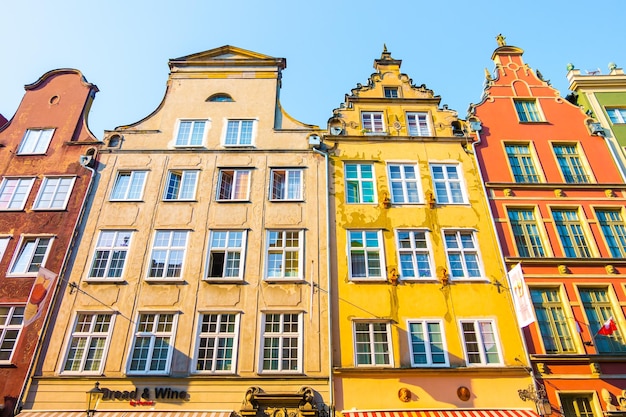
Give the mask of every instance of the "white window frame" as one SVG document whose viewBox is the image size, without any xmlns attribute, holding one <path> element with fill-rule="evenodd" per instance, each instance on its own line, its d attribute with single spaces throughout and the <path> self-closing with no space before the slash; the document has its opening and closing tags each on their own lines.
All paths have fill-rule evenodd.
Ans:
<svg viewBox="0 0 626 417">
<path fill-rule="evenodd" d="M 151 281 L 179 281 L 183 280 L 186 254 L 189 238 L 189 230 L 183 230 L 175 229 L 173 230 L 156 230 L 153 236 L 152 248 L 148 262 L 148 268 L 146 276 L 146 280 Z M 154 275 L 160 268 L 153 267 L 153 262 L 158 252 L 164 254 L 162 271 L 158 275 Z M 184 242 L 180 245 L 174 241 L 175 236 L 178 236 L 184 233 Z M 180 254 L 180 268 L 175 267 L 176 258 L 172 258 L 172 255 L 177 255 Z M 170 276 L 168 271 L 173 267 L 174 265 L 174 271 L 178 270 L 178 274 Z M 181 241 L 180 237 L 175 240 Z M 165 244 L 160 244 L 161 241 Z"/>
<path fill-rule="evenodd" d="M 72 329 L 69 334 L 65 346 L 65 351 L 59 372 L 62 374 L 87 374 L 98 375 L 102 374 L 108 353 L 115 321 L 116 315 L 109 312 L 89 312 L 76 312 L 74 316 Z M 75 351 L 72 360 L 78 362 L 78 369 L 66 369 L 69 364 L 70 356 Z M 88 370 L 84 369 L 89 359 L 95 363 L 99 361 L 98 366 L 94 369 Z M 107 331 L 97 331 L 103 326 L 105 318 L 108 318 Z M 100 358 L 96 359 L 89 353 L 95 350 L 100 352 Z M 97 343 L 104 339 L 104 344 L 100 346 L 94 346 L 93 343 Z M 76 340 L 76 350 L 72 348 Z M 87 319 L 82 322 L 78 320 L 82 318 Z"/>
<path fill-rule="evenodd" d="M 227 201 L 248 201 L 249 199 L 251 175 L 252 171 L 249 169 L 240 169 L 224 168 L 219 170 L 219 174 L 216 193 L 216 201 L 224 202 Z M 231 176 L 232 182 L 228 191 L 228 195 L 222 192 L 222 191 L 226 173 Z M 238 188 L 245 188 L 245 193 L 239 193 Z"/>
<path fill-rule="evenodd" d="M 273 280 L 299 280 L 304 279 L 303 263 L 304 261 L 304 230 L 275 229 L 266 231 L 265 266 L 265 279 L 270 281 Z M 292 271 L 294 262 L 297 269 L 295 275 L 288 274 L 288 263 Z M 289 245 L 288 242 L 293 243 L 294 237 L 297 238 L 297 246 Z M 270 271 L 278 271 L 277 275 L 273 272 L 270 277 Z"/>
<path fill-rule="evenodd" d="M 272 168 L 271 171 L 269 190 L 270 201 L 303 201 L 303 178 L 304 170 L 300 168 Z"/>
<path fill-rule="evenodd" d="M 503 364 L 502 351 L 498 331 L 495 320 L 491 319 L 461 319 L 459 322 L 459 327 L 462 341 L 465 360 L 468 367 L 475 366 L 500 366 Z M 473 327 L 473 334 L 475 335 L 478 352 L 470 352 L 473 354 L 478 354 L 481 362 L 470 363 L 468 348 L 468 341 L 462 324 L 471 324 Z M 498 361 L 489 363 L 487 356 L 488 344 L 492 344 L 496 351 L 498 357 Z M 489 340 L 488 333 L 482 331 L 480 325 L 488 324 L 491 328 L 491 333 L 493 336 L 493 340 Z"/>
<path fill-rule="evenodd" d="M 19 155 L 36 155 L 45 154 L 49 146 L 55 131 L 55 128 L 30 128 L 32 129 L 27 129 L 18 148 L 17 153 Z"/>
<path fill-rule="evenodd" d="M 462 173 L 459 164 L 455 163 L 430 163 L 430 168 L 434 191 L 437 204 L 453 205 L 456 204 L 467 204 L 467 199 L 465 186 Z M 455 168 L 457 178 L 450 178 L 450 172 L 448 172 L 448 168 Z M 441 168 L 441 172 L 442 178 L 436 178 L 435 175 L 434 168 Z M 455 200 L 455 186 L 457 186 L 461 197 Z M 442 184 L 444 189 L 437 188 L 437 184 Z"/>
<path fill-rule="evenodd" d="M 433 250 L 431 244 L 430 232 L 425 229 L 396 229 L 395 233 L 398 261 L 398 272 L 403 281 L 416 280 L 428 280 L 436 279 L 435 265 L 433 259 Z M 419 255 L 426 255 L 426 259 L 430 275 L 420 276 L 421 269 L 418 260 Z M 405 258 L 409 255 L 411 259 L 411 265 L 413 276 L 404 275 L 405 268 L 403 268 L 403 257 Z M 408 240 L 404 240 L 404 245 L 408 244 L 408 246 L 401 245 L 400 234 L 409 233 Z M 425 247 L 421 247 L 418 234 L 424 234 L 424 239 Z"/>
<path fill-rule="evenodd" d="M 237 369 L 238 348 L 240 313 L 230 312 L 204 312 L 199 315 L 194 359 L 192 363 L 192 367 L 191 372 L 195 374 L 235 374 Z M 230 361 L 230 366 L 224 369 L 218 369 L 217 363 L 221 361 L 225 363 Z M 206 365 L 210 365 L 210 369 L 198 369 L 200 361 L 206 362 Z M 201 358 L 201 351 L 204 351 L 204 357 Z M 230 356 L 229 358 L 227 352 L 230 351 Z M 232 331 L 228 330 L 232 325 Z M 227 346 L 230 340 L 231 345 Z"/>
<path fill-rule="evenodd" d="M 394 86 L 387 86 L 383 87 L 383 94 L 385 98 L 392 99 L 399 98 L 399 88 Z"/>
<path fill-rule="evenodd" d="M 0 184 L 0 201 L 5 200 L 6 198 L 6 207 L 2 207 L 5 203 L 0 202 L 0 211 L 19 211 L 23 210 L 27 201 L 35 179 L 34 177 L 23 177 L 19 178 L 15 177 L 5 177 Z M 8 191 L 6 187 L 12 187 L 12 190 Z M 18 189 L 21 192 L 17 193 Z"/>
<path fill-rule="evenodd" d="M 387 168 L 389 185 L 389 189 L 391 194 L 391 200 L 393 204 L 422 204 L 423 202 L 419 166 L 413 163 L 388 163 Z M 409 188 L 414 187 L 415 191 L 415 201 L 410 201 L 409 195 L 410 197 Z M 406 172 L 409 168 L 413 169 L 414 178 L 410 178 L 410 172 Z M 398 174 L 392 174 L 392 168 L 398 167 Z M 397 198 L 401 192 L 401 199 Z M 393 176 L 398 175 L 397 178 Z"/>
<path fill-rule="evenodd" d="M 377 201 L 376 176 L 374 165 L 371 163 L 345 162 L 344 163 L 345 199 L 347 204 L 373 204 Z M 350 183 L 357 193 L 355 200 L 350 202 Z M 366 196 L 365 191 L 369 189 L 365 185 L 370 184 L 372 190 L 371 195 Z M 370 167 L 371 177 L 364 176 L 364 172 L 368 172 L 363 167 Z M 348 167 L 354 166 L 356 170 L 353 175 L 348 172 Z"/>
<path fill-rule="evenodd" d="M 0 317 L 4 317 L 4 321 L 0 323 L 0 345 L 4 350 L 8 350 L 4 346 L 12 343 L 10 352 L 7 359 L 0 359 L 0 364 L 5 365 L 11 364 L 15 353 L 15 349 L 20 339 L 23 327 L 25 305 L 7 305 L 1 304 L 0 308 L 4 308 L 8 309 L 6 316 L 1 316 Z M 11 341 L 7 341 L 7 338 L 10 331 L 12 337 Z M 15 319 L 19 321 L 19 323 L 15 323 Z"/>
<path fill-rule="evenodd" d="M 626 123 L 626 108 L 612 107 L 607 107 L 606 110 L 608 117 L 612 124 L 622 124 Z"/>
<path fill-rule="evenodd" d="M 301 312 L 285 312 L 281 311 L 273 312 L 268 312 L 262 313 L 261 322 L 261 337 L 259 361 L 259 374 L 267 374 L 278 373 L 283 374 L 287 373 L 292 374 L 302 373 L 303 365 L 303 321 Z M 266 347 L 274 349 L 276 352 L 277 367 L 274 369 L 265 367 L 265 359 Z M 284 365 L 284 361 L 294 362 L 292 358 L 285 358 L 284 353 L 295 350 L 289 344 L 295 341 L 297 343 L 296 352 L 297 358 L 295 359 L 296 369 L 285 369 Z M 268 331 L 267 326 L 270 326 L 267 319 L 269 315 L 274 316 L 278 316 L 277 331 L 272 330 Z M 293 327 L 293 316 L 297 317 L 296 323 L 298 328 L 295 332 L 291 329 L 285 330 L 287 315 L 290 320 L 289 322 Z M 266 346 L 266 342 L 277 342 L 278 346 Z M 271 353 L 268 359 L 272 360 Z"/>
<path fill-rule="evenodd" d="M 380 111 L 361 111 L 361 117 L 362 127 L 366 134 L 382 134 L 386 133 L 385 123 L 384 116 L 384 112 Z M 377 126 L 378 120 L 376 119 L 380 119 L 379 126 Z"/>
<path fill-rule="evenodd" d="M 482 263 L 476 231 L 472 229 L 442 229 L 443 240 L 450 279 L 457 280 L 485 280 L 485 275 Z M 463 271 L 463 276 L 458 277 L 453 276 L 451 258 L 449 257 L 453 254 L 459 255 L 462 269 Z M 468 256 L 475 255 L 478 266 L 479 275 L 470 275 L 468 264 Z M 461 236 L 471 234 L 471 242 L 474 247 L 468 247 L 464 246 L 464 242 Z M 454 235 L 456 247 L 449 247 L 446 237 L 449 235 Z"/>
<path fill-rule="evenodd" d="M 197 186 L 200 171 L 196 170 L 181 170 L 173 169 L 168 171 L 163 196 L 163 201 L 188 201 L 195 200 L 196 196 Z M 178 180 L 174 180 L 176 175 L 178 176 Z M 176 181 L 178 181 L 176 188 L 172 185 L 176 185 Z"/>
<path fill-rule="evenodd" d="M 179 312 L 170 311 L 143 311 L 138 313 L 135 321 L 136 325 L 133 338 L 128 357 L 127 370 L 127 375 L 166 375 L 170 373 L 171 361 L 174 349 L 174 343 Z M 155 351 L 155 343 L 157 339 L 161 339 L 166 342 L 168 348 L 163 369 L 150 370 Z M 137 342 L 140 339 L 148 339 L 148 350 L 144 365 L 142 369 L 134 369 L 132 368 L 137 346 Z M 162 316 L 172 316 L 172 321 L 168 322 L 166 317 L 162 322 Z M 158 331 L 159 327 L 165 325 L 165 331 Z M 152 316 L 150 323 L 147 319 Z M 169 325 L 169 331 L 166 329 Z M 143 320 L 144 316 L 147 320 Z"/>
<path fill-rule="evenodd" d="M 385 261 L 384 242 L 382 234 L 382 230 L 347 230 L 347 243 L 348 264 L 350 280 L 355 281 L 363 280 L 364 281 L 375 281 L 386 280 L 386 270 Z M 357 255 L 362 251 L 365 265 L 365 276 L 354 276 L 353 263 L 353 255 Z M 358 238 L 360 233 L 360 240 L 365 244 L 362 246 L 352 246 L 352 236 Z M 377 246 L 370 246 L 368 240 L 372 240 L 372 234 L 376 234 Z M 376 262 L 375 255 L 378 254 L 379 272 L 379 276 L 372 273 L 376 268 Z M 370 262 L 374 263 L 370 266 Z"/>
<path fill-rule="evenodd" d="M 407 334 L 411 355 L 411 365 L 414 367 L 449 367 L 449 359 L 443 320 L 439 319 L 409 319 L 407 322 Z M 423 342 L 424 352 L 417 352 L 414 350 L 415 346 L 413 339 L 414 333 L 412 328 L 414 324 L 418 324 L 422 327 L 419 335 Z M 434 363 L 433 358 L 433 348 L 437 346 L 437 344 L 441 344 L 442 354 L 444 359 L 443 363 Z M 429 326 L 431 325 L 435 325 L 439 326 L 439 333 L 441 336 L 441 341 L 439 342 L 432 340 L 433 332 L 430 331 Z M 426 358 L 426 363 L 419 363 L 415 361 L 415 356 L 421 354 Z"/>
<path fill-rule="evenodd" d="M 423 137 L 428 136 L 432 136 L 432 129 L 429 112 L 406 112 L 407 122 L 407 130 L 409 136 Z"/>
<path fill-rule="evenodd" d="M 353 333 L 354 365 L 357 367 L 393 367 L 394 365 L 392 338 L 389 321 L 372 320 L 374 321 L 358 320 L 353 320 Z M 381 342 L 375 340 L 375 336 L 376 332 L 375 325 L 382 325 L 386 328 L 384 332 L 386 340 Z M 369 355 L 369 363 L 359 363 L 359 355 Z M 359 344 L 369 346 L 369 352 L 363 352 L 359 354 L 358 349 Z M 367 335 L 367 340 L 363 342 L 358 342 L 357 332 Z M 386 350 L 382 352 L 376 352 L 376 344 L 384 344 Z M 381 354 L 389 360 L 386 362 L 378 363 L 376 357 Z M 367 325 L 366 332 L 357 330 L 359 325 Z"/>
<path fill-rule="evenodd" d="M 33 210 L 64 210 L 67 206 L 68 201 L 72 192 L 76 177 L 44 177 L 33 206 Z M 44 196 L 49 195 L 48 199 L 44 200 Z"/>
<path fill-rule="evenodd" d="M 87 279 L 94 280 L 119 281 L 123 280 L 125 267 L 127 263 L 133 232 L 130 230 L 101 230 L 93 252 L 92 260 L 89 269 L 89 274 Z M 103 269 L 103 276 L 93 276 L 96 262 L 102 263 L 104 260 L 104 269 L 101 265 L 98 269 Z M 119 276 L 110 276 L 112 264 L 116 266 L 114 270 L 121 269 L 114 264 L 122 263 L 121 271 L 119 272 Z M 99 253 L 106 255 L 106 259 L 103 258 L 98 260 Z M 114 259 L 115 256 L 122 256 L 123 253 L 123 258 Z M 102 242 L 106 240 L 107 244 Z"/>
<path fill-rule="evenodd" d="M 177 125 L 176 132 L 174 138 L 174 145 L 177 147 L 202 147 L 205 143 L 207 132 L 209 128 L 209 119 L 180 119 L 177 121 Z M 198 123 L 203 123 L 204 125 L 202 129 L 202 132 L 200 141 L 194 140 L 198 143 L 193 143 L 194 131 Z M 189 130 L 185 136 L 181 138 L 181 128 L 183 124 L 190 124 Z"/>
<path fill-rule="evenodd" d="M 205 280 L 212 280 L 221 281 L 228 280 L 243 280 L 243 275 L 246 256 L 246 249 L 247 231 L 243 230 L 211 230 L 209 235 L 207 256 L 206 263 Z M 213 255 L 221 252 L 224 256 L 222 262 L 222 274 L 219 276 L 208 276 L 212 269 Z M 238 263 L 238 274 L 233 276 L 227 274 L 229 263 Z"/>
<path fill-rule="evenodd" d="M 0 261 L 1 261 L 5 253 L 11 238 L 11 236 L 0 236 Z"/>
<path fill-rule="evenodd" d="M 222 143 L 224 147 L 247 147 L 254 146 L 257 128 L 257 119 L 251 118 L 244 118 L 240 119 L 229 119 L 225 121 L 223 138 L 222 139 Z M 242 136 L 243 131 L 250 132 L 249 136 L 243 137 Z M 233 132 L 236 137 L 232 138 L 229 137 L 229 132 Z M 249 129 L 243 129 L 244 124 L 249 125 Z M 233 138 L 235 142 L 232 142 Z"/>
<path fill-rule="evenodd" d="M 39 267 L 44 267 L 50 252 L 54 239 L 52 235 L 33 236 L 29 235 L 22 235 L 15 251 L 6 276 L 37 276 Z M 36 254 L 35 252 L 38 248 L 42 240 L 47 239 L 48 241 L 44 254 Z M 24 269 L 16 270 L 20 261 L 22 256 L 26 257 L 27 262 L 23 265 Z M 25 245 L 33 241 L 35 245 L 29 253 L 24 252 Z M 41 262 L 37 264 L 35 260 L 36 255 L 41 256 Z M 33 266 L 40 265 L 33 271 L 29 271 Z"/>
<path fill-rule="evenodd" d="M 111 201 L 142 201 L 148 170 L 119 170 L 116 175 L 109 199 Z M 124 185 L 120 185 L 121 177 L 128 175 L 129 179 L 128 183 Z M 115 193 L 119 186 L 121 192 Z M 115 194 L 122 194 L 116 198 Z"/>
</svg>

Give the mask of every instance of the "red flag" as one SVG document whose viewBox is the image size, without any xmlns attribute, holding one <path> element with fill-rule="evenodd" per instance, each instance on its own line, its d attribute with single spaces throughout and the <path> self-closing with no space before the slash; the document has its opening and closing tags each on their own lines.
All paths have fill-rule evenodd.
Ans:
<svg viewBox="0 0 626 417">
<path fill-rule="evenodd" d="M 598 331 L 597 333 L 601 335 L 606 335 L 604 336 L 612 335 L 617 329 L 616 323 L 614 321 L 613 317 L 610 317 L 602 326 Z"/>
</svg>

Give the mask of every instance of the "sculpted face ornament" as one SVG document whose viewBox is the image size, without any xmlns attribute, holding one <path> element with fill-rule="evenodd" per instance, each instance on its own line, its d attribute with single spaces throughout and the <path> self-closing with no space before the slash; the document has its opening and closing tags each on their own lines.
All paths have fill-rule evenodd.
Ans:
<svg viewBox="0 0 626 417">
<path fill-rule="evenodd" d="M 409 402 L 411 399 L 411 392 L 409 389 L 402 387 L 398 392 L 398 398 L 403 402 Z"/>
<path fill-rule="evenodd" d="M 470 398 L 471 394 L 470 389 L 464 386 L 460 386 L 457 390 L 457 397 L 463 401 L 468 401 Z"/>
</svg>

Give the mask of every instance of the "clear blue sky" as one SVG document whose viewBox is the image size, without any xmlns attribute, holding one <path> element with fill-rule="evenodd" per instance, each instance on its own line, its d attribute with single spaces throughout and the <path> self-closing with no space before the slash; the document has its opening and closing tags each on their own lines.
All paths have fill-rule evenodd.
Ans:
<svg viewBox="0 0 626 417">
<path fill-rule="evenodd" d="M 624 21 L 626 13 L 620 5 L 576 0 L 509 1 L 463 0 L 438 1 L 408 0 L 383 1 L 313 0 L 251 0 L 229 1 L 205 0 L 150 1 L 144 0 L 11 0 L 1 6 L 0 34 L 2 54 L 0 69 L 0 113 L 9 119 L 13 116 L 24 93 L 23 86 L 34 82 L 47 71 L 58 68 L 77 68 L 100 89 L 90 113 L 89 126 L 99 139 L 105 131 L 140 120 L 156 108 L 163 97 L 170 59 L 226 45 L 231 45 L 287 60 L 280 100 L 287 112 L 302 122 L 324 126 L 331 113 L 356 84 L 366 82 L 385 43 L 394 58 L 403 60 L 402 71 L 410 76 L 416 85 L 425 84 L 463 117 L 470 103 L 480 101 L 484 78 L 484 68 L 493 69 L 491 54 L 496 47 L 495 35 L 502 32 L 508 44 L 523 48 L 525 62 L 541 72 L 564 97 L 567 93 L 566 66 L 569 61 L 583 71 L 599 68 L 606 74 L 608 62 L 614 61 L 620 68 L 626 66 Z"/>
</svg>

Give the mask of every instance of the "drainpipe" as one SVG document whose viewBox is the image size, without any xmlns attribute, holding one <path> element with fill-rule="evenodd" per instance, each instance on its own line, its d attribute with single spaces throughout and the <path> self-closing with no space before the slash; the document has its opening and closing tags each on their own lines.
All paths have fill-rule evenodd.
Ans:
<svg viewBox="0 0 626 417">
<path fill-rule="evenodd" d="M 16 416 L 20 411 L 23 403 L 23 399 L 30 385 L 35 364 L 40 358 L 43 339 L 47 337 L 47 333 L 51 315 L 55 313 L 54 308 L 56 303 L 59 290 L 66 279 L 65 274 L 67 266 L 71 264 L 68 257 L 76 255 L 72 253 L 78 232 L 77 228 L 80 228 L 86 212 L 86 205 L 89 196 L 93 190 L 93 185 L 96 174 L 95 170 L 87 165 L 92 161 L 97 164 L 94 153 L 90 160 L 83 160 L 84 155 L 81 155 L 79 161 L 82 166 L 90 171 L 90 177 L 80 210 L 74 228 L 73 236 L 68 245 L 64 258 L 64 261 L 59 272 L 57 284 L 52 295 L 48 311 L 40 332 L 40 337 L 27 372 L 25 380 L 13 411 Z"/>
<path fill-rule="evenodd" d="M 508 286 L 511 290 L 511 286 L 508 277 L 508 273 L 505 260 L 504 255 L 500 241 L 497 237 L 497 232 L 492 209 L 489 200 L 482 172 L 479 165 L 475 147 L 481 143 L 480 130 L 482 130 L 482 125 L 477 129 L 473 129 L 476 135 L 477 140 L 472 143 L 472 150 L 477 167 L 477 171 L 481 182 L 482 189 L 486 199 L 487 207 L 493 227 L 493 231 L 496 235 L 495 240 L 501 259 L 502 263 L 504 266 Z M 537 387 L 538 383 L 537 382 L 528 351 L 522 328 L 517 326 L 522 343 L 528 367 L 526 370 L 532 379 L 535 392 L 538 392 Z M 539 403 L 535 401 L 535 407 L 538 412 L 539 410 Z M 513 302 L 512 298 L 509 302 Z M 516 319 L 517 319 L 517 315 L 515 312 Z M 509 289 L 509 295 L 512 296 L 510 293 Z"/>
<path fill-rule="evenodd" d="M 326 269 L 327 279 L 327 305 L 328 327 L 328 334 L 329 370 L 328 368 L 329 376 L 329 416 L 334 417 L 334 397 L 333 374 L 333 362 L 332 339 L 332 334 L 333 330 L 332 325 L 331 285 L 330 251 L 330 220 L 329 197 L 329 158 L 328 151 L 322 142 L 320 149 L 313 147 L 312 149 L 314 152 L 324 156 L 325 162 L 325 183 L 326 191 L 325 195 L 326 213 L 326 233 L 327 255 Z"/>
</svg>

